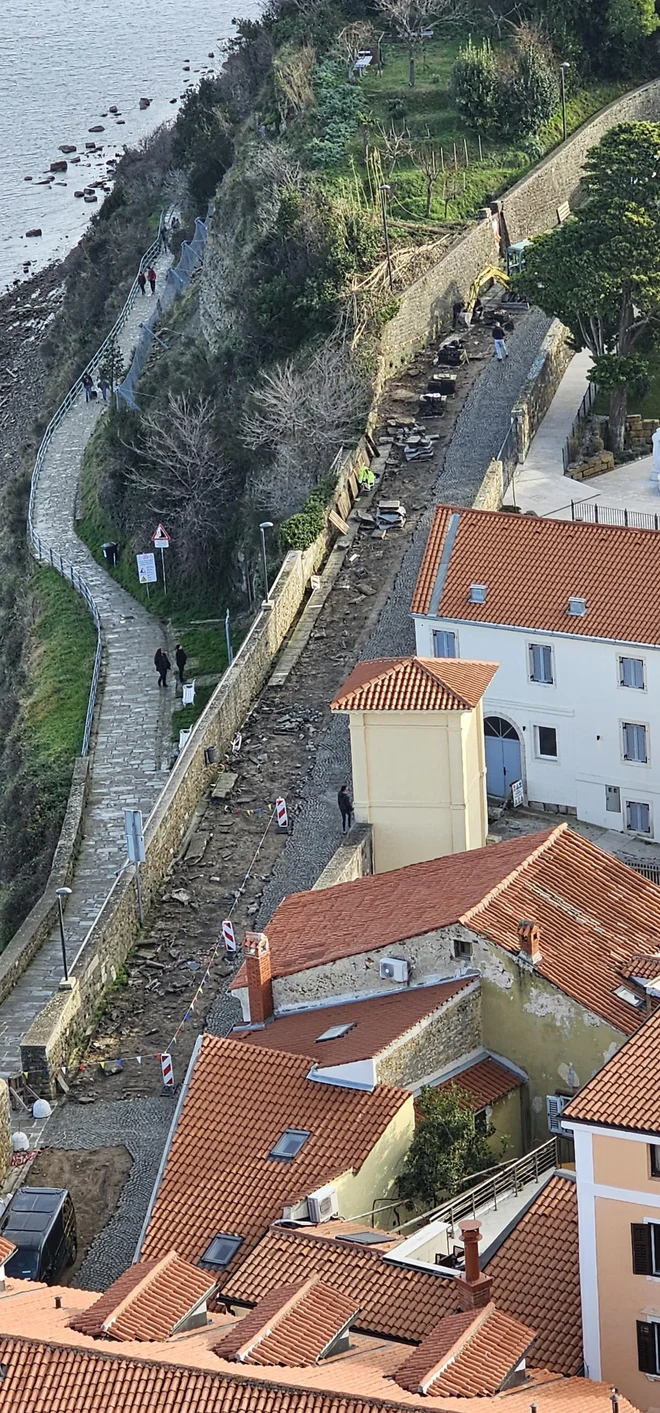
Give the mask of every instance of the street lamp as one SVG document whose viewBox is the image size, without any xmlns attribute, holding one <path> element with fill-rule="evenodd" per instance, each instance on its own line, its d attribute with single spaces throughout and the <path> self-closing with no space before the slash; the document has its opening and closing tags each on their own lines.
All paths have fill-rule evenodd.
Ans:
<svg viewBox="0 0 660 1413">
<path fill-rule="evenodd" d="M 63 914 L 63 899 L 71 895 L 72 891 L 70 887 L 61 887 L 55 890 L 58 902 L 59 925 L 65 983 L 69 982 Z"/>
<path fill-rule="evenodd" d="M 268 602 L 269 596 L 268 569 L 267 562 L 265 536 L 265 530 L 273 527 L 273 522 L 261 522 L 259 526 L 261 534 L 263 565 L 265 588 L 265 598 Z"/>
<path fill-rule="evenodd" d="M 386 254 L 390 290 L 393 290 L 393 280 L 391 259 L 387 218 L 386 193 L 390 191 L 390 184 L 381 184 L 379 187 Z"/>
<path fill-rule="evenodd" d="M 561 96 L 562 114 L 563 140 L 565 143 L 567 136 L 566 98 L 565 83 L 565 76 L 566 72 L 570 67 L 569 61 L 563 61 L 560 66 L 560 82 Z"/>
</svg>

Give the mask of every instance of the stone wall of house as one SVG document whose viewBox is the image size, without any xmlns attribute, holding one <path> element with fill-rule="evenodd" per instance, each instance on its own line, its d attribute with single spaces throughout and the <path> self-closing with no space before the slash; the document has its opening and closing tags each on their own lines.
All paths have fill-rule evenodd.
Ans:
<svg viewBox="0 0 660 1413">
<path fill-rule="evenodd" d="M 397 1087 L 413 1087 L 435 1075 L 447 1067 L 482 1048 L 481 988 L 477 980 L 470 990 L 459 994 L 448 1002 L 429 1022 L 418 1025 L 406 1038 L 404 1043 L 399 1044 L 377 1061 L 377 1074 L 380 1082 Z"/>
<path fill-rule="evenodd" d="M 12 1152 L 10 1102 L 8 1085 L 4 1079 L 0 1079 L 0 1181 L 3 1181 L 10 1167 Z"/>
</svg>

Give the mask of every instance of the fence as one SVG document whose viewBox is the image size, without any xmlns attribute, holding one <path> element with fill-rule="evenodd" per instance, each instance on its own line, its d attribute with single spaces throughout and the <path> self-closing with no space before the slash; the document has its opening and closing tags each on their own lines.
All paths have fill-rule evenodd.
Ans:
<svg viewBox="0 0 660 1413">
<path fill-rule="evenodd" d="M 637 857 L 624 854 L 615 855 L 620 861 L 646 879 L 660 886 L 660 863 L 641 860 Z"/>
<path fill-rule="evenodd" d="M 84 375 L 95 371 L 125 325 L 139 291 L 137 274 L 123 309 L 103 342 L 67 394 L 48 424 L 37 453 L 32 476 L 28 512 L 27 528 L 30 545 L 40 562 L 49 562 L 82 596 L 90 609 L 97 631 L 97 644 L 81 753 L 85 757 L 88 752 L 100 673 L 102 653 L 101 621 L 97 605 L 79 570 L 51 546 L 46 546 L 36 531 L 34 521 L 35 500 L 41 472 L 47 451 L 56 430 L 82 391 Z M 161 248 L 163 237 L 163 217 L 161 213 L 157 238 L 141 258 L 138 273 L 148 267 Z"/>
<path fill-rule="evenodd" d="M 585 523 L 600 524 L 658 531 L 660 527 L 660 515 L 656 513 L 644 512 L 624 507 L 612 507 L 600 504 L 594 499 L 586 499 L 578 502 L 570 501 L 572 520 Z"/>
<path fill-rule="evenodd" d="M 207 238 L 207 225 L 198 217 L 195 223 L 195 232 L 191 242 L 183 242 L 178 264 L 167 271 L 163 289 L 151 314 L 141 325 L 142 331 L 137 341 L 130 368 L 125 378 L 116 388 L 116 397 L 132 410 L 140 410 L 134 398 L 137 384 L 150 358 L 155 337 L 154 330 L 165 312 L 170 309 L 181 290 L 189 286 L 194 272 L 201 262 Z"/>
<path fill-rule="evenodd" d="M 597 395 L 597 389 L 595 383 L 590 383 L 583 397 L 569 434 L 562 449 L 563 473 L 568 475 L 568 467 L 572 459 L 570 448 L 571 443 L 577 435 L 582 425 L 586 420 L 590 413 Z"/>
<path fill-rule="evenodd" d="M 515 1162 L 503 1165 L 486 1179 L 453 1198 L 438 1208 L 418 1215 L 395 1230 L 403 1232 L 414 1226 L 423 1225 L 438 1220 L 448 1222 L 451 1227 L 466 1217 L 476 1218 L 478 1213 L 491 1205 L 497 1210 L 498 1200 L 512 1195 L 517 1196 L 522 1189 L 559 1165 L 559 1140 L 555 1136 Z M 396 1259 L 396 1250 L 391 1253 Z"/>
</svg>

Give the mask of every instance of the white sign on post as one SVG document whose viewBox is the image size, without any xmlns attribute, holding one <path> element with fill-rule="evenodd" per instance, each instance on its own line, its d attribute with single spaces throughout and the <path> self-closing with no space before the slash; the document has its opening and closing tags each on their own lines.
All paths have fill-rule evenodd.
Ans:
<svg viewBox="0 0 660 1413">
<path fill-rule="evenodd" d="M 513 782 L 511 786 L 512 796 L 512 803 L 514 808 L 518 807 L 524 803 L 524 789 L 522 780 L 518 780 Z"/>
<path fill-rule="evenodd" d="M 167 589 L 165 567 L 164 550 L 170 548 L 170 536 L 160 521 L 152 537 L 152 541 L 156 549 L 160 549 L 163 579 L 163 590 L 166 595 Z"/>
<path fill-rule="evenodd" d="M 155 559 L 155 555 L 151 552 L 136 555 L 139 583 L 147 585 L 157 582 L 157 576 Z"/>
<path fill-rule="evenodd" d="M 145 861 L 145 849 L 143 833 L 143 823 L 141 810 L 125 808 L 124 813 L 128 858 L 131 863 L 136 864 Z"/>
</svg>

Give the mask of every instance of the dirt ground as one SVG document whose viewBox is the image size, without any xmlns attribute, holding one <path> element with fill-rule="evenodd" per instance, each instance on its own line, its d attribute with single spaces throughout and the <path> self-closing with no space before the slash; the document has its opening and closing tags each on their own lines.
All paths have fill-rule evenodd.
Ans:
<svg viewBox="0 0 660 1413">
<path fill-rule="evenodd" d="M 68 1189 L 73 1200 L 77 1223 L 77 1255 L 75 1263 L 64 1272 L 60 1284 L 71 1284 L 94 1238 L 106 1224 L 114 1211 L 132 1166 L 132 1159 L 127 1149 L 122 1145 L 87 1151 L 45 1148 L 40 1151 L 30 1168 L 25 1185 L 29 1187 L 55 1187 Z"/>
<path fill-rule="evenodd" d="M 439 436 L 433 461 L 399 463 L 387 469 L 377 496 L 401 497 L 409 513 L 404 529 L 379 540 L 359 536 L 327 601 L 308 646 L 283 687 L 264 691 L 244 727 L 241 757 L 226 763 L 239 777 L 227 806 L 204 803 L 196 818 L 197 833 L 208 838 L 202 860 L 195 864 L 178 859 L 137 947 L 126 963 L 127 981 L 111 994 L 78 1074 L 72 1079 L 71 1100 L 152 1095 L 161 1091 L 160 1051 L 168 1049 L 172 1036 L 187 1010 L 217 939 L 222 920 L 240 888 L 268 819 L 268 805 L 283 794 L 295 812 L 296 801 L 304 794 L 319 735 L 327 719 L 328 704 L 346 676 L 386 602 L 410 538 L 429 498 L 460 410 L 486 359 L 493 356 L 490 328 L 477 327 L 469 336 L 470 363 L 460 368 L 457 395 L 448 401 L 445 417 L 427 421 L 428 431 Z M 433 349 L 428 349 L 390 383 L 381 401 L 381 430 L 389 417 L 413 417 L 432 368 Z M 232 916 L 239 938 L 258 909 L 263 888 L 286 839 L 271 828 Z M 186 1023 L 173 1052 L 175 1081 L 181 1081 L 205 1016 L 232 969 L 222 960 L 213 969 L 199 1007 Z M 122 1069 L 109 1077 L 100 1070 L 102 1060 L 122 1059 Z"/>
</svg>

